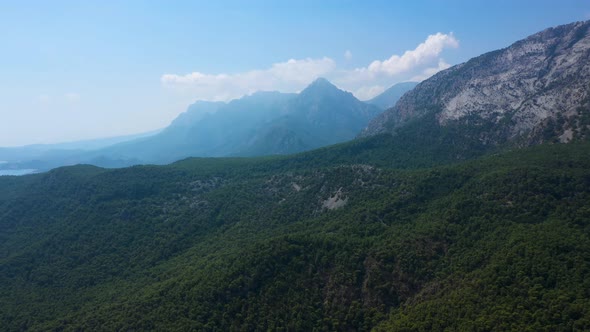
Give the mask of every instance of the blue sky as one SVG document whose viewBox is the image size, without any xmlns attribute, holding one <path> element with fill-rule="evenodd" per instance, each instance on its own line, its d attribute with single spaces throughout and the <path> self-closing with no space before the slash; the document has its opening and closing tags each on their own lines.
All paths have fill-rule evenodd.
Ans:
<svg viewBox="0 0 590 332">
<path fill-rule="evenodd" d="M 438 70 L 463 62 L 474 56 L 503 47 L 545 28 L 590 18 L 590 1 L 577 0 L 445 1 L 441 0 L 419 1 L 268 1 L 29 1 L 0 2 L 0 147 L 39 143 L 51 143 L 136 133 L 164 127 L 196 99 L 227 100 L 261 89 L 294 92 L 301 90 L 317 76 L 324 76 L 363 100 L 397 82 L 425 78 Z"/>
</svg>

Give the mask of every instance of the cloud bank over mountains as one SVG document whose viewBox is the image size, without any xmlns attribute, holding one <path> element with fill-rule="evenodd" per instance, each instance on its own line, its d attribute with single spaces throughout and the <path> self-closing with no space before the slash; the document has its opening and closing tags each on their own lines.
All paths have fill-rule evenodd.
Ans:
<svg viewBox="0 0 590 332">
<path fill-rule="evenodd" d="M 300 60 L 292 59 L 285 62 L 273 64 L 270 68 L 263 70 L 254 70 L 233 74 L 207 74 L 196 72 L 184 75 L 166 74 L 161 77 L 162 83 L 173 88 L 184 90 L 190 93 L 194 93 L 197 99 L 204 100 L 224 101 L 262 90 L 276 90 L 284 92 L 292 92 L 303 88 L 317 77 L 327 75 L 336 69 L 335 60 L 325 57 L 320 59 L 313 59 L 309 58 Z"/>
<path fill-rule="evenodd" d="M 365 67 L 350 69 L 340 68 L 335 60 L 328 57 L 318 58 L 293 59 L 283 62 L 272 64 L 269 68 L 230 74 L 210 74 L 199 72 L 194 72 L 187 74 L 165 74 L 161 76 L 161 82 L 166 87 L 200 100 L 225 101 L 236 98 L 262 90 L 274 90 L 284 92 L 298 92 L 317 77 L 326 77 L 341 88 L 350 91 L 358 98 L 362 100 L 369 99 L 377 95 L 394 83 L 411 80 L 416 81 L 421 81 L 451 66 L 440 56 L 445 49 L 454 49 L 459 47 L 459 42 L 452 33 L 444 34 L 440 32 L 429 36 L 413 50 L 407 50 L 401 55 L 393 55 L 387 59 L 373 61 Z M 348 61 L 352 56 L 351 52 L 347 50 L 345 56 Z"/>
</svg>

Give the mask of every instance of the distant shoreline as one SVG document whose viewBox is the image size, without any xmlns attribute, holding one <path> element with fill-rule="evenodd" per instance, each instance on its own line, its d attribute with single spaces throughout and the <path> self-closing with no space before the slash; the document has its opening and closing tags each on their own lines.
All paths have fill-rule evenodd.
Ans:
<svg viewBox="0 0 590 332">
<path fill-rule="evenodd" d="M 0 176 L 19 176 L 31 174 L 32 174 L 38 171 L 35 169 L 0 169 Z"/>
</svg>

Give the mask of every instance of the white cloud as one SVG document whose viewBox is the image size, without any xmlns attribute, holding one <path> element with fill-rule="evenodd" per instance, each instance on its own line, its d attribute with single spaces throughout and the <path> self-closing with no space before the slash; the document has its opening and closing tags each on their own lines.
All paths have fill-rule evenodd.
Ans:
<svg viewBox="0 0 590 332">
<path fill-rule="evenodd" d="M 392 55 L 389 59 L 382 61 L 375 60 L 369 65 L 368 70 L 374 73 L 378 73 L 382 72 L 390 75 L 394 75 L 405 72 L 436 59 L 445 48 L 457 48 L 459 45 L 459 41 L 455 38 L 453 34 L 443 34 L 439 32 L 437 34 L 428 36 L 425 42 L 421 43 L 413 50 L 408 50 L 402 55 Z"/>
<path fill-rule="evenodd" d="M 226 100 L 262 90 L 295 91 L 300 90 L 316 78 L 334 71 L 336 65 L 333 59 L 326 57 L 319 59 L 313 59 L 309 58 L 300 60 L 291 59 L 285 62 L 274 64 L 266 70 L 254 70 L 242 73 L 232 74 L 206 74 L 195 72 L 185 75 L 166 74 L 161 77 L 161 81 L 164 85 L 182 89 L 194 94 L 194 98 L 208 100 Z"/>
<path fill-rule="evenodd" d="M 452 33 L 447 34 L 437 33 L 436 34 L 428 36 L 426 40 L 418 45 L 415 49 L 406 51 L 401 55 L 393 55 L 388 59 L 382 61 L 376 60 L 372 62 L 366 67 L 362 67 L 349 70 L 340 71 L 333 76 L 334 83 L 340 87 L 353 92 L 356 97 L 360 99 L 369 99 L 375 96 L 382 91 L 374 87 L 382 86 L 386 88 L 397 82 L 412 81 L 421 81 L 450 66 L 440 56 L 443 51 L 448 48 L 458 48 L 459 42 Z"/>
<path fill-rule="evenodd" d="M 344 54 L 344 58 L 348 61 L 349 61 L 352 59 L 352 55 L 353 56 L 351 51 L 350 50 L 346 50 Z"/>
<path fill-rule="evenodd" d="M 350 69 L 340 69 L 334 60 L 328 57 L 319 58 L 291 59 L 285 62 L 272 64 L 269 68 L 230 74 L 208 74 L 200 72 L 195 72 L 183 75 L 173 74 L 165 74 L 161 76 L 161 81 L 164 86 L 178 92 L 191 99 L 210 100 L 221 100 L 225 101 L 261 90 L 269 90 L 285 92 L 298 92 L 317 77 L 326 77 L 339 87 L 352 92 L 360 99 L 369 99 L 378 94 L 394 83 L 412 80 L 422 80 L 429 77 L 435 73 L 450 66 L 440 56 L 445 49 L 459 47 L 459 42 L 452 33 L 444 34 L 440 32 L 429 36 L 413 50 L 407 50 L 401 55 L 393 55 L 385 60 L 377 60 L 373 61 L 365 67 Z M 352 59 L 352 52 L 348 50 L 343 54 L 346 60 Z"/>
</svg>

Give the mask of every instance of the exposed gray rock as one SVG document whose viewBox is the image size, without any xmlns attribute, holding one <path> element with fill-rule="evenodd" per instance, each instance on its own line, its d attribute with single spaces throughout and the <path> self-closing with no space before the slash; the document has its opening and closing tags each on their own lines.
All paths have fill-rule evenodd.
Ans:
<svg viewBox="0 0 590 332">
<path fill-rule="evenodd" d="M 588 136 L 589 128 L 588 118 L 590 99 L 590 21 L 569 24 L 545 30 L 515 43 L 507 48 L 488 53 L 434 75 L 403 96 L 395 106 L 374 119 L 360 136 L 367 136 L 394 131 L 408 121 L 429 114 L 434 114 L 439 125 L 444 126 L 451 124 L 472 125 L 475 121 L 490 134 L 480 136 L 495 145 L 509 141 L 517 141 L 523 144 L 532 144 L 550 140 L 566 142 L 576 138 Z"/>
<path fill-rule="evenodd" d="M 337 209 L 345 206 L 348 202 L 348 197 L 345 197 L 342 192 L 342 188 L 340 188 L 332 195 L 328 198 L 322 202 L 322 208 L 326 209 L 331 210 Z"/>
</svg>

